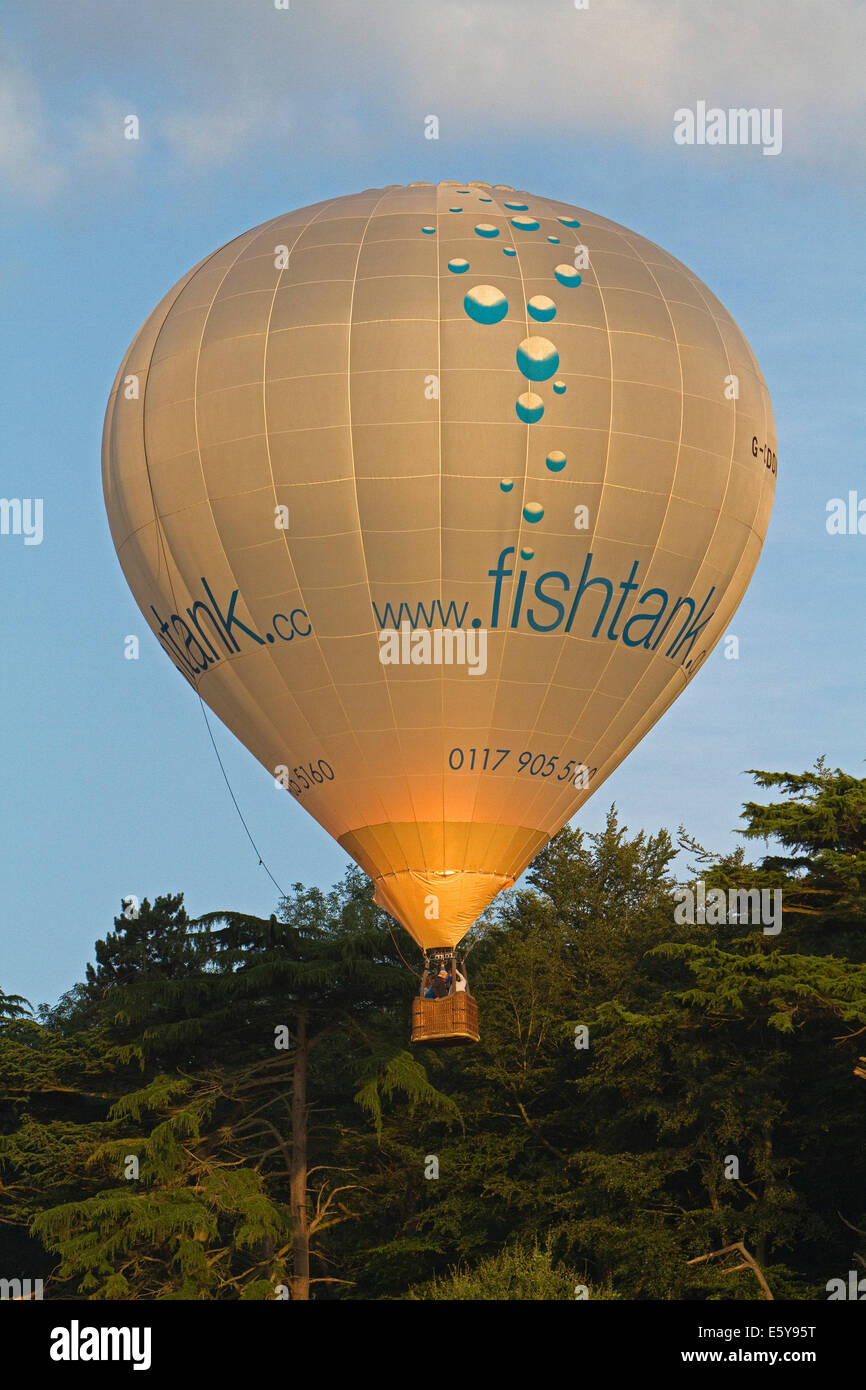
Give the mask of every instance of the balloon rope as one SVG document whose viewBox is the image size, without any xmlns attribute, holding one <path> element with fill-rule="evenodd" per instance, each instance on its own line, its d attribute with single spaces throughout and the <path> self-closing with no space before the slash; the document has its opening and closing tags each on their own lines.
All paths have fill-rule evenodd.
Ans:
<svg viewBox="0 0 866 1390">
<path fill-rule="evenodd" d="M 207 715 L 203 699 L 198 695 L 204 719 L 217 760 L 232 801 L 249 840 L 258 858 L 259 864 L 263 868 L 282 897 L 287 896 L 271 873 L 263 859 L 255 843 L 233 792 L 220 755 Z M 402 962 L 410 972 L 420 979 L 421 975 L 406 961 L 395 938 L 389 922 L 388 929 L 394 946 Z"/>
<path fill-rule="evenodd" d="M 200 704 L 205 722 L 218 763 L 233 803 L 249 840 L 258 858 L 259 864 L 263 868 L 282 897 L 286 897 L 286 895 L 266 865 L 254 841 L 232 790 L 208 720 L 204 703 L 199 694 Z"/>
<path fill-rule="evenodd" d="M 391 928 L 390 921 L 388 921 L 388 928 L 392 942 L 401 960 L 406 967 L 412 973 L 419 979 L 422 977 L 406 960 L 401 951 Z"/>
</svg>

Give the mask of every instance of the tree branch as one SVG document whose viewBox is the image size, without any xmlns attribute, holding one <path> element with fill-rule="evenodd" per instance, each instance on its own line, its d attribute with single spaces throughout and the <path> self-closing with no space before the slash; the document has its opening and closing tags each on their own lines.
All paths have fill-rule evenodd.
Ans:
<svg viewBox="0 0 866 1390">
<path fill-rule="evenodd" d="M 747 1268 L 751 1268 L 764 1294 L 765 1298 L 772 1301 L 774 1297 L 759 1266 L 742 1242 L 736 1242 L 721 1249 L 691 1260 L 686 1263 L 690 1265 L 696 1265 L 723 1256 L 737 1250 L 743 1257 L 745 1263 L 722 1270 L 723 1275 Z"/>
</svg>

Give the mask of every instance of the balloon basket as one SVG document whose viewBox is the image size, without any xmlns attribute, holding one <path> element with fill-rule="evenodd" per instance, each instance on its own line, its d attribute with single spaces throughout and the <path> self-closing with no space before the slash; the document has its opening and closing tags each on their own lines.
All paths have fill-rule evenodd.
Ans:
<svg viewBox="0 0 866 1390">
<path fill-rule="evenodd" d="M 412 1003 L 412 1028 L 410 1042 L 417 1044 L 442 1047 L 477 1043 L 480 1038 L 478 1024 L 478 1008 L 475 999 L 464 990 L 440 999 L 415 998 Z"/>
</svg>

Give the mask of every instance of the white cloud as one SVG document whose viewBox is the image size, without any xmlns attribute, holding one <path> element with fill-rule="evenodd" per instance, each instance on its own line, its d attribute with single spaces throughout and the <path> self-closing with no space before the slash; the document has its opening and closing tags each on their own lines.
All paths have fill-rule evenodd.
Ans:
<svg viewBox="0 0 866 1390">
<path fill-rule="evenodd" d="M 188 164 L 199 167 L 228 162 L 241 152 L 247 144 L 265 128 L 272 119 L 273 113 L 259 103 L 243 102 L 231 107 L 170 115 L 161 121 L 160 130 L 178 156 Z"/>
<path fill-rule="evenodd" d="M 673 111 L 703 98 L 711 105 L 783 108 L 785 165 L 857 179 L 864 168 L 862 55 L 866 48 L 866 8 L 861 0 L 726 0 L 593 0 L 584 12 L 565 0 L 294 0 L 290 11 L 277 11 L 269 1 L 213 0 L 195 6 L 152 0 L 145 6 L 118 6 L 114 0 L 84 0 L 58 14 L 50 0 L 29 0 L 28 14 L 39 28 L 34 71 L 53 110 L 59 110 L 86 70 L 105 93 L 140 91 L 141 120 L 160 133 L 177 163 L 202 168 L 250 157 L 294 124 L 306 150 L 328 150 L 333 126 L 376 137 L 383 148 L 430 111 L 440 115 L 445 135 L 476 143 L 503 131 L 560 142 L 613 138 L 629 141 L 639 150 L 672 149 Z M 93 154 L 96 137 L 81 135 Z"/>
<path fill-rule="evenodd" d="M 0 181 L 7 194 L 16 193 L 31 197 L 42 198 L 54 193 L 63 182 L 63 170 L 56 157 L 56 151 L 50 140 L 44 114 L 36 86 L 7 54 L 0 54 Z"/>
<path fill-rule="evenodd" d="M 77 123 L 74 132 L 76 167 L 80 173 L 99 168 L 110 169 L 113 175 L 129 167 L 136 156 L 138 142 L 126 139 L 124 133 L 124 123 L 128 115 L 137 115 L 134 104 L 103 94 L 92 99 L 87 110 Z"/>
</svg>

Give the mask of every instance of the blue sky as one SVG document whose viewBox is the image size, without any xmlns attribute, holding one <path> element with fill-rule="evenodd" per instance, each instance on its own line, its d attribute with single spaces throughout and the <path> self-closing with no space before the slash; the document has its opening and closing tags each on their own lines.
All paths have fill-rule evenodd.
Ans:
<svg viewBox="0 0 866 1390">
<path fill-rule="evenodd" d="M 3 605 L 3 928 L 0 937 L 0 988 L 51 1001 L 81 977 L 95 939 L 110 929 L 121 896 L 183 891 L 191 913 L 229 906 L 268 915 L 277 896 L 248 843 L 222 780 L 196 697 L 176 675 L 142 620 L 115 559 L 101 496 L 99 445 L 107 394 L 125 348 L 152 307 L 191 265 L 241 231 L 285 210 L 366 187 L 428 179 L 488 179 L 591 208 L 655 240 L 702 277 L 739 322 L 760 362 L 773 399 L 780 451 L 776 505 L 763 557 L 730 629 L 741 641 L 737 662 L 717 651 L 664 718 L 582 811 L 579 824 L 596 830 L 613 800 L 630 828 L 684 825 L 708 847 L 731 848 L 741 803 L 753 794 L 747 767 L 803 769 L 819 754 L 859 776 L 863 767 L 863 630 L 866 536 L 827 535 L 827 500 L 866 488 L 863 454 L 863 104 L 859 57 L 866 45 L 865 7 L 848 0 L 824 8 L 801 0 L 712 4 L 705 0 L 594 0 L 581 12 L 567 0 L 379 1 L 373 6 L 293 0 L 289 11 L 233 0 L 183 7 L 159 0 L 132 7 L 91 0 L 69 7 L 29 0 L 0 36 L 0 292 L 4 306 L 2 495 L 44 498 L 43 544 L 0 535 Z M 212 718 L 232 787 L 266 863 L 285 889 L 297 881 L 327 886 L 342 874 L 348 858 Z M 683 147 L 673 143 L 674 110 L 697 102 L 783 109 L 784 142 L 777 158 L 752 147 Z M 123 116 L 139 115 L 141 140 L 123 140 Z M 123 659 L 125 635 L 141 637 L 141 660 Z M 439 116 L 440 140 L 424 140 L 424 117 Z"/>
</svg>

